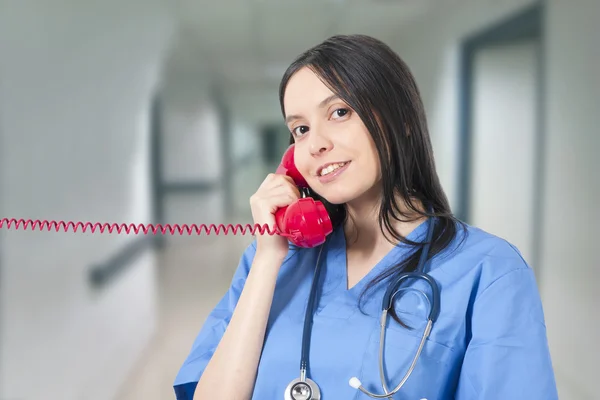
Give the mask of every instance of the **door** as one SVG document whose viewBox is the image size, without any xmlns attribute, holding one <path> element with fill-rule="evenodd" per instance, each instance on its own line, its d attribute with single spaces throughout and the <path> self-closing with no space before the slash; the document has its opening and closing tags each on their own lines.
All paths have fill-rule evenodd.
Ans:
<svg viewBox="0 0 600 400">
<path fill-rule="evenodd" d="M 472 90 L 472 102 L 473 108 L 471 116 L 472 136 L 469 205 L 470 223 L 506 239 L 518 247 L 527 261 L 533 263 L 535 223 L 536 180 L 536 143 L 538 116 L 538 72 L 537 63 L 539 48 L 539 40 L 532 38 L 485 46 L 479 49 L 474 56 Z"/>
</svg>

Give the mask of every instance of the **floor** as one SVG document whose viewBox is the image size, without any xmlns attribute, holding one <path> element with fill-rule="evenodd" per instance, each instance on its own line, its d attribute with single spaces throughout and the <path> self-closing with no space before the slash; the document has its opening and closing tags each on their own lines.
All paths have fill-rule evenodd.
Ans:
<svg viewBox="0 0 600 400">
<path fill-rule="evenodd" d="M 234 271 L 245 248 L 252 240 L 251 236 L 220 236 L 216 237 L 182 241 L 169 246 L 160 256 L 159 291 L 160 314 L 157 334 L 130 377 L 126 379 L 128 383 L 116 400 L 156 400 L 175 399 L 172 387 L 174 377 L 187 354 L 205 318 L 227 289 Z"/>
</svg>

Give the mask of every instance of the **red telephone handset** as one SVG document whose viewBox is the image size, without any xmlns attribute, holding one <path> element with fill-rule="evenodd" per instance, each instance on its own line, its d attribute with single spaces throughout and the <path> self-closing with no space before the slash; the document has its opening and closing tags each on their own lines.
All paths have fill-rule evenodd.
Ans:
<svg viewBox="0 0 600 400">
<path fill-rule="evenodd" d="M 287 235 L 288 239 L 298 247 L 307 248 L 315 247 L 325 242 L 326 238 L 333 230 L 329 214 L 322 202 L 313 200 L 313 198 L 308 197 L 301 198 L 288 206 L 277 210 L 275 214 L 276 223 L 279 231 Z M 285 152 L 279 166 L 276 171 L 277 174 L 283 174 L 291 177 L 299 188 L 307 188 L 309 187 L 306 181 L 297 169 L 294 162 L 294 145 L 292 144 Z"/>
</svg>

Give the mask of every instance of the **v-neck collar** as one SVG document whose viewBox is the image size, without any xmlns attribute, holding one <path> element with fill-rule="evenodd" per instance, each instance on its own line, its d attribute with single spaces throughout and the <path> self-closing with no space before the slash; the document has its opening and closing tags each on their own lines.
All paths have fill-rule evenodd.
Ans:
<svg viewBox="0 0 600 400">
<path fill-rule="evenodd" d="M 346 243 L 343 226 L 339 226 L 333 233 L 327 245 L 327 254 L 320 285 L 317 315 L 326 315 L 330 317 L 348 318 L 356 308 L 356 302 L 367 284 L 387 268 L 401 261 L 409 249 L 408 244 L 402 243 L 395 246 L 363 277 L 351 288 L 347 289 L 347 260 Z M 425 234 L 430 220 L 426 220 L 421 223 L 406 237 L 410 240 L 417 241 Z"/>
</svg>

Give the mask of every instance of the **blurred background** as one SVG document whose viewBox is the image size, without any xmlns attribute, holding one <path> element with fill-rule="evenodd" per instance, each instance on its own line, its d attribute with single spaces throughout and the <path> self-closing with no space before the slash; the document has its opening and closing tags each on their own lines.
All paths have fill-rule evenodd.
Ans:
<svg viewBox="0 0 600 400">
<path fill-rule="evenodd" d="M 129 223 L 251 223 L 248 199 L 269 172 L 273 172 L 289 139 L 279 109 L 277 89 L 282 73 L 296 55 L 336 33 L 366 33 L 385 41 L 405 59 L 417 78 L 425 102 L 440 176 L 457 216 L 516 244 L 535 270 L 546 313 L 548 333 L 561 399 L 600 399 L 597 389 L 600 329 L 597 240 L 599 184 L 599 77 L 600 2 L 596 0 L 502 0 L 315 0 L 305 1 L 247 0 L 86 0 L 0 0 L 0 218 Z M 242 253 L 252 236 L 177 235 L 153 239 L 153 235 L 33 231 L 4 226 L 0 229 L 0 400 L 136 400 L 173 399 L 172 382 L 208 312 L 225 292 Z"/>
</svg>

